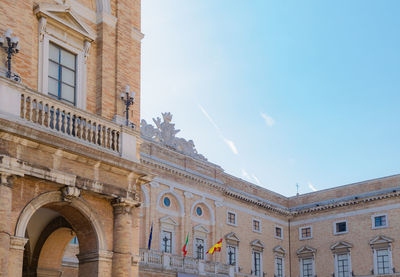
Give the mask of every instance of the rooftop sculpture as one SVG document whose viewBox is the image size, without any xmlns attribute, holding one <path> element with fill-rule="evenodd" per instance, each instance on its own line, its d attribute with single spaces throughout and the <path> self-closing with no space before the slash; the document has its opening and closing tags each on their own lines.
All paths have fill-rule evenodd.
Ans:
<svg viewBox="0 0 400 277">
<path fill-rule="evenodd" d="M 207 161 L 205 157 L 197 152 L 193 140 L 187 140 L 183 138 L 176 137 L 175 135 L 181 131 L 175 128 L 175 124 L 171 123 L 172 115 L 169 111 L 165 113 L 162 113 L 163 123 L 159 117 L 153 119 L 154 124 L 155 122 L 156 128 L 152 125 L 147 123 L 143 118 L 141 121 L 141 135 L 146 138 L 150 139 L 170 148 L 177 151 L 192 157 L 200 160 Z"/>
</svg>

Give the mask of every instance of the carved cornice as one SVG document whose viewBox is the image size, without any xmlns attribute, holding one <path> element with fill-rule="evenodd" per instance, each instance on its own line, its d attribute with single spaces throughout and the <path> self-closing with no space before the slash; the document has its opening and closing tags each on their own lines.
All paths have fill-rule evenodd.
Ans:
<svg viewBox="0 0 400 277">
<path fill-rule="evenodd" d="M 78 198 L 80 195 L 80 189 L 74 186 L 66 186 L 61 189 L 61 190 L 64 202 L 65 201 L 72 201 L 73 198 Z"/>
</svg>

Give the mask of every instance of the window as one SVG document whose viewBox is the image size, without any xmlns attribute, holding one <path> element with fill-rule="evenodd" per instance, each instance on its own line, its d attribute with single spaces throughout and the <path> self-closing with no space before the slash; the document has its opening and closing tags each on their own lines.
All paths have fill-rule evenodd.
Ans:
<svg viewBox="0 0 400 277">
<path fill-rule="evenodd" d="M 374 215 L 376 216 L 372 216 L 372 223 L 373 229 L 381 228 L 385 228 L 389 226 L 388 225 L 387 215 Z"/>
<path fill-rule="evenodd" d="M 275 257 L 275 277 L 283 277 L 283 271 L 284 273 L 283 266 L 283 258 L 281 257 Z"/>
<path fill-rule="evenodd" d="M 236 267 L 237 262 L 236 258 L 237 254 L 237 250 L 235 246 L 229 245 L 227 247 L 227 263 Z"/>
<path fill-rule="evenodd" d="M 253 268 L 252 272 L 254 276 L 261 276 L 261 253 L 259 252 L 253 251 Z"/>
<path fill-rule="evenodd" d="M 172 232 L 164 231 L 162 231 L 161 242 L 161 251 L 164 252 L 168 253 L 172 253 Z"/>
<path fill-rule="evenodd" d="M 62 100 L 74 105 L 76 101 L 75 91 L 76 83 L 76 56 L 60 47 L 50 42 L 49 48 L 49 52 L 48 81 L 48 94 L 60 100 Z"/>
<path fill-rule="evenodd" d="M 343 254 L 338 254 L 336 255 L 337 263 L 336 261 L 337 267 L 337 269 L 336 269 L 338 277 L 350 277 L 350 269 L 349 254 L 347 253 Z"/>
<path fill-rule="evenodd" d="M 301 227 L 299 230 L 299 232 L 300 240 L 307 239 L 313 238 L 312 237 L 312 227 L 310 226 L 306 226 L 308 227 Z"/>
<path fill-rule="evenodd" d="M 170 199 L 167 197 L 166 196 L 163 200 L 164 205 L 167 207 L 169 207 L 171 203 Z"/>
<path fill-rule="evenodd" d="M 335 222 L 334 225 L 334 234 L 341 234 L 346 233 L 348 232 L 347 225 L 347 221 L 341 221 L 339 222 Z"/>
<path fill-rule="evenodd" d="M 198 216 L 202 216 L 203 212 L 201 208 L 202 207 L 197 207 L 196 209 L 196 213 Z"/>
<path fill-rule="evenodd" d="M 281 227 L 275 227 L 275 237 L 281 239 L 283 238 L 283 234 L 282 229 Z"/>
<path fill-rule="evenodd" d="M 228 212 L 227 217 L 227 223 L 231 225 L 236 225 L 236 213 L 232 212 Z"/>
<path fill-rule="evenodd" d="M 389 250 L 387 249 L 381 249 L 375 251 L 377 267 L 377 274 L 387 274 L 392 273 L 391 266 L 391 264 L 389 254 Z"/>
<path fill-rule="evenodd" d="M 301 277 L 313 277 L 313 260 L 312 258 L 308 258 L 306 259 L 302 259 L 301 262 Z"/>
<path fill-rule="evenodd" d="M 204 259 L 204 255 L 205 245 L 204 240 L 199 238 L 196 238 L 195 241 L 195 255 L 196 259 L 199 259 L 203 260 Z"/>
<path fill-rule="evenodd" d="M 261 232 L 261 222 L 259 220 L 253 219 L 253 231 L 256 232 Z"/>
</svg>

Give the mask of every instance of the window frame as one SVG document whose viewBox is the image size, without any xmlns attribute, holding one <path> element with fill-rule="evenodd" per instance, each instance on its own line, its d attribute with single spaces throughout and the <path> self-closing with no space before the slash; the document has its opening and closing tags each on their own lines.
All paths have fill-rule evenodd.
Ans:
<svg viewBox="0 0 400 277">
<path fill-rule="evenodd" d="M 261 220 L 254 218 L 252 218 L 252 228 L 253 232 L 260 233 L 262 233 L 262 225 Z M 259 230 L 256 230 L 254 227 L 254 222 L 256 221 L 258 222 Z"/>
<path fill-rule="evenodd" d="M 312 226 L 310 225 L 308 226 L 304 226 L 299 228 L 299 240 L 303 240 L 312 239 L 313 237 L 313 233 Z M 308 229 L 306 228 L 310 228 L 310 236 L 308 237 L 303 237 L 302 234 L 302 230 L 304 229 Z"/>
<path fill-rule="evenodd" d="M 379 229 L 388 228 L 389 226 L 388 216 L 387 213 L 382 213 L 384 214 L 375 214 L 371 216 L 372 224 L 372 229 Z M 383 226 L 376 226 L 375 223 L 375 218 L 380 217 L 381 217 L 384 216 L 386 221 L 386 224 Z"/>
<path fill-rule="evenodd" d="M 81 40 L 82 46 L 80 50 L 77 45 L 65 42 L 60 38 L 58 38 L 57 28 L 52 24 L 50 28 L 48 22 L 47 25 L 46 30 L 42 35 L 42 39 L 39 35 L 38 76 L 38 91 L 50 97 L 54 97 L 48 93 L 49 77 L 49 60 L 50 42 L 75 55 L 76 57 L 75 84 L 75 104 L 65 101 L 62 102 L 81 109 L 86 110 L 86 93 L 87 89 L 86 85 L 87 81 L 87 68 L 85 54 L 85 43 L 91 44 L 84 39 Z M 43 16 L 40 20 L 44 19 Z"/>
<path fill-rule="evenodd" d="M 335 253 L 334 256 L 335 275 L 339 277 L 339 256 L 343 255 L 347 255 L 348 271 L 349 276 L 351 276 L 352 268 L 351 257 L 350 252 L 345 252 L 341 253 Z"/>
<path fill-rule="evenodd" d="M 261 277 L 263 272 L 263 261 L 262 252 L 258 251 L 253 249 L 252 252 L 251 261 L 252 259 L 252 276 L 256 276 Z M 259 254 L 259 273 L 260 274 L 256 275 L 256 270 L 255 265 L 256 267 L 255 260 L 255 254 Z"/>
<path fill-rule="evenodd" d="M 166 229 L 162 229 L 160 233 L 160 251 L 163 253 L 173 254 L 174 252 L 174 231 Z M 171 235 L 170 246 L 171 252 L 169 252 L 163 251 L 163 236 L 164 232 L 170 233 Z"/>
<path fill-rule="evenodd" d="M 285 261 L 284 256 L 279 255 L 275 255 L 274 263 L 275 267 L 275 275 L 273 276 L 278 277 L 285 277 Z M 281 265 L 282 275 L 278 275 L 279 271 L 278 273 L 278 264 L 277 262 L 279 258 L 281 261 Z"/>
<path fill-rule="evenodd" d="M 281 226 L 275 225 L 274 228 L 274 237 L 278 239 L 283 240 L 284 236 L 283 232 L 283 228 Z M 280 229 L 281 231 L 281 236 L 277 236 L 276 233 L 276 229 Z"/>
<path fill-rule="evenodd" d="M 228 210 L 227 213 L 227 224 L 233 226 L 238 226 L 237 221 L 237 213 L 230 210 Z M 230 213 L 234 215 L 235 221 L 236 222 L 232 223 L 229 221 L 229 215 Z"/>
<path fill-rule="evenodd" d="M 382 275 L 393 274 L 393 268 L 392 253 L 391 248 L 389 245 L 388 247 L 382 248 L 373 249 L 374 265 L 374 275 Z M 389 273 L 379 273 L 379 266 L 378 255 L 378 251 L 384 251 L 382 250 L 386 250 L 388 254 L 388 264 Z"/>
<path fill-rule="evenodd" d="M 349 231 L 348 221 L 346 220 L 342 220 L 338 221 L 335 221 L 333 224 L 333 234 L 335 235 L 339 235 L 348 233 Z M 338 232 L 336 227 L 338 226 L 336 225 L 340 223 L 346 223 L 346 231 Z"/>
<path fill-rule="evenodd" d="M 234 248 L 235 250 L 235 264 L 233 265 L 235 269 L 235 272 L 238 272 L 238 266 L 239 262 L 238 259 L 239 257 L 238 252 L 239 250 L 237 245 L 227 244 L 226 249 L 227 249 L 226 252 L 226 260 L 228 265 L 232 265 L 229 262 L 229 248 Z"/>
<path fill-rule="evenodd" d="M 303 271 L 304 267 L 303 264 L 305 260 L 311 260 L 311 262 L 312 272 L 311 277 L 315 276 L 315 261 L 313 257 L 308 257 L 304 258 L 301 258 L 300 261 L 300 277 L 308 277 L 306 276 L 305 276 Z"/>
<path fill-rule="evenodd" d="M 204 260 L 206 259 L 206 250 L 207 246 L 206 243 L 206 239 L 202 237 L 196 236 L 193 241 L 193 249 L 194 251 L 193 256 L 195 259 Z M 198 258 L 198 255 L 197 240 L 202 240 L 203 242 L 202 258 Z"/>
</svg>

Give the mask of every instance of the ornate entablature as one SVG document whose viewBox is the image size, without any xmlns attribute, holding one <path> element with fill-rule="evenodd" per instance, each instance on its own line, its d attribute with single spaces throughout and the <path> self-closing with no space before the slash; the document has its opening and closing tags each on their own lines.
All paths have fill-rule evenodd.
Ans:
<svg viewBox="0 0 400 277">
<path fill-rule="evenodd" d="M 163 145 L 176 151 L 180 152 L 184 154 L 200 160 L 207 161 L 205 157 L 197 152 L 193 140 L 188 140 L 174 136 L 181 130 L 175 128 L 175 124 L 171 123 L 172 115 L 169 111 L 165 113 L 162 113 L 163 123 L 159 117 L 153 119 L 154 124 L 155 122 L 156 128 L 152 125 L 147 123 L 143 118 L 141 121 L 141 135 L 146 138 L 150 139 Z"/>
</svg>

